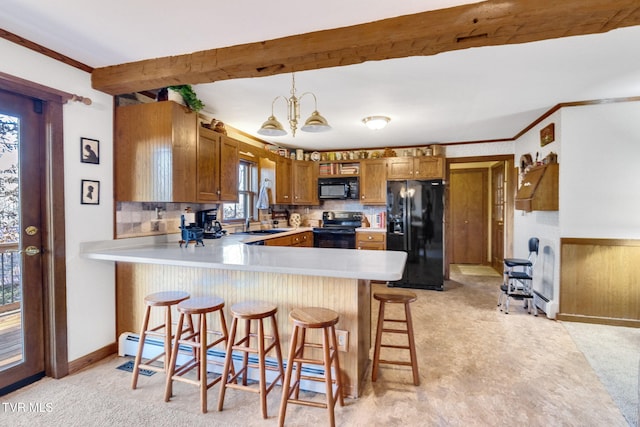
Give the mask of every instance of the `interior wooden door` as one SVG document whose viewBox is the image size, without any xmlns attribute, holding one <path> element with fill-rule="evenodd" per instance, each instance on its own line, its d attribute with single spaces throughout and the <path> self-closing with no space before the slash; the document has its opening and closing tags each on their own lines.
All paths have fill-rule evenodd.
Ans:
<svg viewBox="0 0 640 427">
<path fill-rule="evenodd" d="M 487 169 L 459 169 L 450 171 L 450 195 L 449 199 L 451 224 L 451 263 L 458 264 L 487 264 L 487 225 L 488 173 Z"/>
<path fill-rule="evenodd" d="M 491 168 L 491 192 L 492 196 L 491 223 L 491 257 L 493 269 L 501 273 L 503 269 L 504 249 L 505 195 L 505 166 L 504 162 L 499 162 Z"/>
</svg>

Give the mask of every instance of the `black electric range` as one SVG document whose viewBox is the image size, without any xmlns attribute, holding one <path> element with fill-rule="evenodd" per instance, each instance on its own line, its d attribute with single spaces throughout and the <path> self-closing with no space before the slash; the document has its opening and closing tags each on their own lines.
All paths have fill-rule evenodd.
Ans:
<svg viewBox="0 0 640 427">
<path fill-rule="evenodd" d="M 314 247 L 320 247 L 354 249 L 356 248 L 356 229 L 362 227 L 362 220 L 363 216 L 362 212 L 344 211 L 325 211 L 322 215 L 322 227 L 316 227 L 313 229 L 314 237 Z"/>
</svg>

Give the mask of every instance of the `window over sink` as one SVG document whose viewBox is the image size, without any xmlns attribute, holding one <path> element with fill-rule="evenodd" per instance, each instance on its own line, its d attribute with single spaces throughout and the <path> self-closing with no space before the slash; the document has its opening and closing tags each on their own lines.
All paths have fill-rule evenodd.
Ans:
<svg viewBox="0 0 640 427">
<path fill-rule="evenodd" d="M 258 189 L 258 168 L 256 163 L 240 159 L 238 171 L 239 175 L 238 184 L 238 203 L 223 203 L 223 220 L 228 222 L 239 221 L 243 221 L 249 218 L 257 218 L 257 211 L 255 205 Z"/>
</svg>

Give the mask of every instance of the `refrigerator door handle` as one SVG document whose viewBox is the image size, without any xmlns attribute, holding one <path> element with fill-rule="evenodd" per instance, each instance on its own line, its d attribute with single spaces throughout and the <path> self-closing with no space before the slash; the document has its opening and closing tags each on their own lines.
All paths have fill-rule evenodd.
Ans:
<svg viewBox="0 0 640 427">
<path fill-rule="evenodd" d="M 404 214 L 405 232 L 405 247 L 407 251 L 412 251 L 412 243 L 411 210 L 412 206 L 411 205 L 411 198 L 408 194 L 405 200 L 405 210 Z M 407 193 L 409 193 L 409 181 L 406 184 L 407 189 Z"/>
</svg>

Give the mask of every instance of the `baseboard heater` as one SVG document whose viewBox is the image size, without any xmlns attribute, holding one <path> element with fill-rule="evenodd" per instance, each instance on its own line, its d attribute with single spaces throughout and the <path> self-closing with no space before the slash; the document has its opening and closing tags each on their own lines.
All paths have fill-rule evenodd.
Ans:
<svg viewBox="0 0 640 427">
<path fill-rule="evenodd" d="M 538 292 L 534 290 L 534 297 L 535 295 L 534 301 L 535 305 L 540 309 L 546 314 L 550 313 L 549 309 L 550 301 L 548 298 Z"/>
<path fill-rule="evenodd" d="M 138 350 L 139 342 L 139 335 L 131 332 L 125 332 L 120 335 L 118 345 L 118 354 L 122 357 L 130 356 L 135 357 Z M 153 338 L 146 338 L 143 353 L 143 359 L 150 359 L 160 354 L 164 351 L 164 345 L 163 341 Z M 307 380 L 301 380 L 301 389 L 303 390 L 326 394 L 326 389 L 324 383 Z M 307 366 L 303 366 L 302 375 L 314 377 L 324 377 L 324 369 L 320 367 Z M 191 348 L 187 346 L 180 346 L 177 362 L 178 366 L 189 361 Z M 207 354 L 209 360 L 223 363 L 225 355 L 221 349 L 209 349 Z M 259 377 L 258 369 L 249 367 L 247 377 L 249 380 L 258 381 Z M 240 370 L 243 354 L 234 353 L 232 357 L 235 368 Z M 266 370 L 266 379 L 268 383 L 273 382 L 277 375 L 276 371 Z M 213 373 L 222 374 L 222 366 L 216 365 L 209 365 L 208 371 Z M 265 362 L 266 366 L 277 367 L 276 357 L 267 357 Z M 249 355 L 249 362 L 258 364 L 257 356 Z M 335 378 L 335 372 L 332 367 L 332 377 Z M 286 369 L 286 361 L 284 361 L 284 368 Z"/>
</svg>

